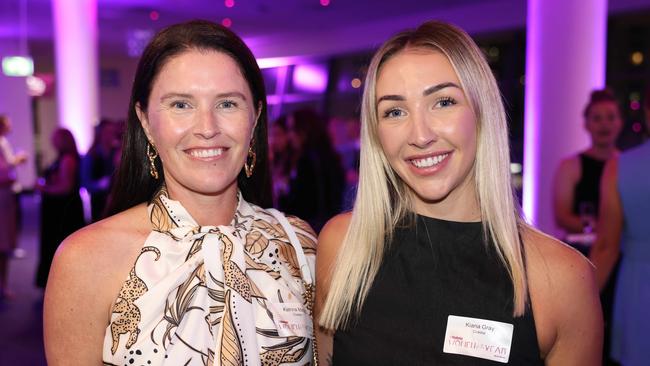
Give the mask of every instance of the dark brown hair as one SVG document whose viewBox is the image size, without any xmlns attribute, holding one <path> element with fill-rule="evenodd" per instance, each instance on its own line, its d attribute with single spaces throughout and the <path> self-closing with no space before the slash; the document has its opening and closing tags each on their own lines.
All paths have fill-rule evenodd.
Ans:
<svg viewBox="0 0 650 366">
<path fill-rule="evenodd" d="M 591 92 L 589 101 L 584 110 L 583 115 L 586 118 L 588 118 L 591 108 L 596 104 L 603 102 L 613 102 L 617 107 L 620 112 L 620 108 L 618 102 L 614 94 L 608 87 L 604 89 L 598 89 Z"/>
<path fill-rule="evenodd" d="M 239 36 L 223 26 L 208 21 L 197 20 L 170 26 L 157 33 L 144 51 L 137 67 L 129 106 L 126 129 L 123 139 L 121 161 L 113 187 L 107 212 L 110 216 L 140 203 L 150 201 L 165 179 L 160 159 L 156 159 L 156 165 L 161 177 L 157 181 L 149 175 L 149 162 L 146 155 L 147 139 L 136 113 L 136 104 L 140 106 L 143 111 L 147 110 L 149 97 L 154 80 L 166 62 L 175 56 L 192 49 L 217 51 L 230 55 L 238 65 L 252 93 L 254 106 L 262 109 L 253 135 L 254 145 L 257 160 L 252 176 L 247 179 L 242 169 L 237 178 L 238 186 L 247 201 L 268 208 L 272 203 L 267 151 L 267 107 L 264 83 L 260 70 L 252 53 Z"/>
<path fill-rule="evenodd" d="M 79 156 L 78 150 L 76 144 L 74 137 L 70 130 L 63 128 L 58 128 L 52 133 L 53 138 L 59 138 L 61 143 L 61 147 L 55 147 L 59 156 L 67 154 L 71 154 L 77 157 Z"/>
</svg>

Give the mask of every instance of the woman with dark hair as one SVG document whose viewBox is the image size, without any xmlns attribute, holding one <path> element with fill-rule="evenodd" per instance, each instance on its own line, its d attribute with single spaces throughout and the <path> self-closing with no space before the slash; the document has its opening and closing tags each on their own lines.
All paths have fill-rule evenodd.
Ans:
<svg viewBox="0 0 650 366">
<path fill-rule="evenodd" d="M 158 33 L 144 51 L 136 71 L 122 156 L 108 211 L 115 214 L 68 237 L 56 256 L 46 294 L 44 315 L 46 356 L 50 365 L 70 364 L 71 359 L 80 364 L 218 365 L 304 363 L 312 361 L 311 309 L 315 242 L 313 231 L 303 221 L 257 205 L 271 205 L 267 155 L 267 122 L 265 92 L 262 77 L 253 55 L 240 38 L 226 28 L 207 21 L 195 21 L 171 26 Z"/>
<path fill-rule="evenodd" d="M 51 141 L 57 152 L 57 158 L 45 171 L 43 178 L 36 186 L 36 190 L 41 192 L 40 256 L 36 279 L 36 285 L 41 288 L 45 288 L 53 258 L 60 243 L 68 236 L 85 225 L 82 202 L 79 194 L 80 182 L 80 158 L 73 135 L 68 129 L 60 128 L 53 132 Z"/>
</svg>

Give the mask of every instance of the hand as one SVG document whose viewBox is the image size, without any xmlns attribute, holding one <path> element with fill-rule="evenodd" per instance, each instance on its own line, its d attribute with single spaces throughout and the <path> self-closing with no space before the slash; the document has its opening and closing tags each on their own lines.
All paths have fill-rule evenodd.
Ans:
<svg viewBox="0 0 650 366">
<path fill-rule="evenodd" d="M 14 155 L 14 165 L 17 165 L 22 164 L 26 162 L 28 157 L 26 153 L 24 152 L 19 152 Z"/>
</svg>

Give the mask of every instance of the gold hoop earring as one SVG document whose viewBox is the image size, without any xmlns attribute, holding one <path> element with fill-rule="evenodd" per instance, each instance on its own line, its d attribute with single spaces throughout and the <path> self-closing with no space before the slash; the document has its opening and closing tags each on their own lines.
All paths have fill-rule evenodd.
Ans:
<svg viewBox="0 0 650 366">
<path fill-rule="evenodd" d="M 147 143 L 147 152 L 146 152 L 150 165 L 150 174 L 155 180 L 159 179 L 159 174 L 156 167 L 155 163 L 155 159 L 159 156 L 155 148 L 151 143 Z"/>
<path fill-rule="evenodd" d="M 252 176 L 253 172 L 256 162 L 256 154 L 253 150 L 253 146 L 249 146 L 248 154 L 244 166 L 246 177 L 248 178 Z"/>
</svg>

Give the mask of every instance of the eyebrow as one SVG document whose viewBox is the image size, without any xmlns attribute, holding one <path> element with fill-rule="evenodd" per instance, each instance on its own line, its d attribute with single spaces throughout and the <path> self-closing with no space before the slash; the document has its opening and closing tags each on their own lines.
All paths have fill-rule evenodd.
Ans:
<svg viewBox="0 0 650 366">
<path fill-rule="evenodd" d="M 454 87 L 460 89 L 462 89 L 458 85 L 452 82 L 447 82 L 439 84 L 430 87 L 424 90 L 422 94 L 423 96 L 427 96 L 446 88 L 450 87 Z M 398 95 L 384 95 L 377 100 L 377 105 L 383 101 L 404 101 L 405 97 Z"/>
<path fill-rule="evenodd" d="M 438 84 L 430 87 L 424 90 L 423 95 L 423 96 L 427 96 L 439 91 L 445 88 L 452 87 L 456 87 L 454 88 L 462 89 L 458 85 L 452 82 L 446 82 L 444 83 Z"/>
<path fill-rule="evenodd" d="M 164 94 L 160 99 L 161 101 L 166 100 L 172 98 L 177 98 L 190 99 L 194 98 L 194 96 L 190 94 L 182 93 L 171 92 L 171 93 Z M 238 92 L 227 92 L 225 93 L 221 93 L 216 95 L 217 99 L 222 98 L 233 97 L 237 97 L 242 99 L 245 101 L 247 100 L 246 96 L 242 93 Z"/>
</svg>

